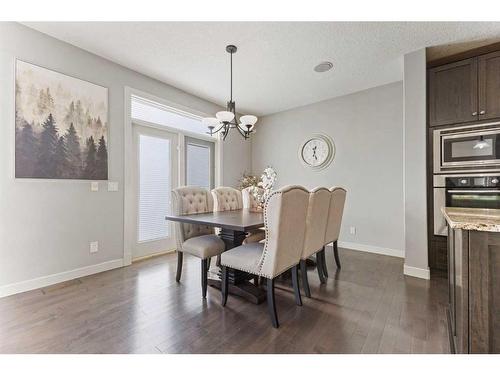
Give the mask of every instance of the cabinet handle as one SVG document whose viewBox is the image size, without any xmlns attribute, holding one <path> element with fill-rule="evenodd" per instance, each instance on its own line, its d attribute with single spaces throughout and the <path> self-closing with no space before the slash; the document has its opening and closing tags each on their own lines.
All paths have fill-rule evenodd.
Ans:
<svg viewBox="0 0 500 375">
<path fill-rule="evenodd" d="M 477 116 L 478 112 L 477 114 L 477 111 L 476 111 L 472 113 L 472 116 Z"/>
<path fill-rule="evenodd" d="M 485 110 L 481 110 L 479 113 L 481 115 L 483 115 L 487 112 Z"/>
</svg>

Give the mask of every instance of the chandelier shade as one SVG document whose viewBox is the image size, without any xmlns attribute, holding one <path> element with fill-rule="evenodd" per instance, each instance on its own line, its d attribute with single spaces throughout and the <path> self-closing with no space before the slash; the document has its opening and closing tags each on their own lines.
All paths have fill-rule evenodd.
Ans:
<svg viewBox="0 0 500 375">
<path fill-rule="evenodd" d="M 252 128 L 254 126 L 258 119 L 256 116 L 252 115 L 245 115 L 240 117 L 240 123 L 244 126 L 248 126 L 249 124 Z"/>
<path fill-rule="evenodd" d="M 233 54 L 237 52 L 237 47 L 233 45 L 226 46 L 226 50 L 230 55 L 230 99 L 227 103 L 227 107 L 225 111 L 220 111 L 215 114 L 215 118 L 211 117 L 203 118 L 202 123 L 207 126 L 209 131 L 208 134 L 212 135 L 221 132 L 224 141 L 225 140 L 230 130 L 235 129 L 247 140 L 253 131 L 253 128 L 259 118 L 253 115 L 244 115 L 239 118 L 239 124 L 236 115 L 236 107 L 235 102 L 232 97 L 232 79 L 233 75 L 232 66 L 232 60 Z"/>
<path fill-rule="evenodd" d="M 227 111 L 221 111 L 216 113 L 216 118 L 221 122 L 230 122 L 235 118 L 235 114 L 233 112 Z"/>
</svg>

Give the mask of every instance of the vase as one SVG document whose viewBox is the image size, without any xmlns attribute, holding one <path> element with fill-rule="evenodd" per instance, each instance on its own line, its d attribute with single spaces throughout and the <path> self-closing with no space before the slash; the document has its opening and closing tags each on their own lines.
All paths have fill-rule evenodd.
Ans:
<svg viewBox="0 0 500 375">
<path fill-rule="evenodd" d="M 263 211 L 263 207 L 259 206 L 255 206 L 257 207 L 252 207 L 248 210 L 251 212 L 258 213 L 262 213 Z"/>
</svg>

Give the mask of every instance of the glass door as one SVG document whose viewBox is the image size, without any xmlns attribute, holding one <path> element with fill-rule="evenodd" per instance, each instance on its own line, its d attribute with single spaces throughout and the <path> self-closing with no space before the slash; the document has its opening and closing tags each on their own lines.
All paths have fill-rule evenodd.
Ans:
<svg viewBox="0 0 500 375">
<path fill-rule="evenodd" d="M 135 245 L 132 251 L 132 258 L 135 259 L 175 249 L 175 242 L 173 224 L 165 220 L 165 216 L 171 213 L 171 190 L 178 186 L 177 135 L 169 132 L 134 124 L 134 142 L 136 154 L 135 178 L 136 214 L 136 226 Z"/>
<path fill-rule="evenodd" d="M 215 156 L 214 143 L 209 141 L 199 139 L 191 137 L 185 136 L 185 153 L 184 157 L 185 173 L 186 178 L 185 185 L 201 187 L 210 190 L 214 188 L 214 179 L 215 171 L 214 167 L 215 163 Z"/>
</svg>

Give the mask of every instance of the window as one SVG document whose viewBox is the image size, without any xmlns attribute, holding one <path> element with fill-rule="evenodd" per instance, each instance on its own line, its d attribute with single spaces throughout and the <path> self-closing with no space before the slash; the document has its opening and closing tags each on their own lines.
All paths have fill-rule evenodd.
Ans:
<svg viewBox="0 0 500 375">
<path fill-rule="evenodd" d="M 164 105 L 160 103 L 143 98 L 138 96 L 132 95 L 131 100 L 131 118 L 178 129 L 182 131 L 187 131 L 206 135 L 206 128 L 201 121 L 201 117 L 181 110 Z"/>
<path fill-rule="evenodd" d="M 214 146 L 213 142 L 204 141 L 190 137 L 185 137 L 185 155 L 186 163 L 185 161 L 186 185 L 197 186 L 208 189 L 212 189 L 214 186 Z"/>
</svg>

